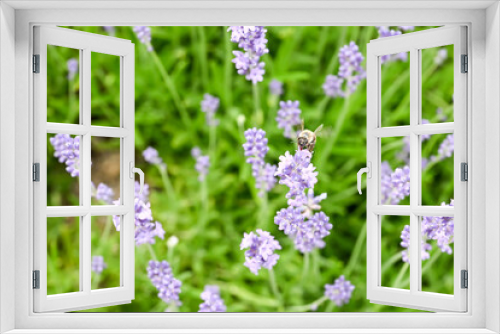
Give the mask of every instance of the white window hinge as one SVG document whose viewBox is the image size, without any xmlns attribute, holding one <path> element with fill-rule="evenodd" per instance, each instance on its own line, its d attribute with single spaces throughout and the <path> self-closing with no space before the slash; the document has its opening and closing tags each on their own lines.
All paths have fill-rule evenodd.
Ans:
<svg viewBox="0 0 500 334">
<path fill-rule="evenodd" d="M 32 179 L 35 182 L 39 182 L 40 180 L 40 164 L 38 163 L 34 163 L 33 165 L 32 174 L 33 172 Z"/>
<path fill-rule="evenodd" d="M 468 73 L 468 55 L 462 54 L 461 57 L 461 73 Z"/>
<path fill-rule="evenodd" d="M 466 163 L 461 163 L 461 181 L 468 181 L 468 164 Z"/>
<path fill-rule="evenodd" d="M 468 271 L 466 270 L 461 270 L 461 288 L 463 289 L 467 289 L 468 287 Z"/>
<path fill-rule="evenodd" d="M 38 54 L 34 54 L 33 57 L 33 73 L 40 73 L 40 55 Z"/>
<path fill-rule="evenodd" d="M 34 270 L 32 274 L 32 288 L 35 289 L 40 289 L 40 271 L 38 270 Z"/>
</svg>

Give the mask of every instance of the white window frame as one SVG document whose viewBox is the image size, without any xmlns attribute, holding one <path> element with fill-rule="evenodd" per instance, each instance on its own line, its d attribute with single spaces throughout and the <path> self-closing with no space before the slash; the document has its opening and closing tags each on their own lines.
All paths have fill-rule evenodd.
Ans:
<svg viewBox="0 0 500 334">
<path fill-rule="evenodd" d="M 467 100 L 467 73 L 461 72 L 461 55 L 467 55 L 466 27 L 457 25 L 437 28 L 379 39 L 370 42 L 367 47 L 367 162 L 371 169 L 371 177 L 367 181 L 367 298 L 375 303 L 436 311 L 451 311 L 462 312 L 467 310 L 466 300 L 467 290 L 461 287 L 461 270 L 467 270 L 467 182 L 461 180 L 461 163 L 467 163 L 467 134 L 466 130 Z M 454 290 L 451 295 L 422 290 L 421 232 L 420 221 L 423 216 L 438 216 L 454 217 L 454 243 L 453 260 Z M 440 47 L 453 44 L 454 90 L 453 108 L 454 116 L 453 122 L 422 124 L 422 53 L 423 49 Z M 421 205 L 422 192 L 431 191 L 421 187 L 422 163 L 420 135 L 450 134 L 454 134 L 454 154 L 453 160 L 454 206 Z M 410 225 L 410 245 L 408 251 L 410 255 L 410 290 L 381 285 L 382 218 L 387 215 L 404 216 L 409 217 Z M 387 137 L 404 137 L 410 138 L 410 205 L 388 205 L 380 203 L 381 185 L 381 139 Z M 389 114 L 392 110 L 381 110 L 382 101 L 382 56 L 402 53 L 409 52 L 409 62 L 410 86 L 409 125 L 383 127 L 383 118 Z"/>
<path fill-rule="evenodd" d="M 497 3 L 492 1 L 434 2 L 407 1 L 398 3 L 379 1 L 334 1 L 330 2 L 292 1 L 220 3 L 215 1 L 197 2 L 145 2 L 81 1 L 75 2 L 25 1 L 8 1 L 0 4 L 0 68 L 2 72 L 0 79 L 0 160 L 0 209 L 1 266 L 0 285 L 2 299 L 0 305 L 1 331 L 16 329 L 15 333 L 34 333 L 38 329 L 59 329 L 61 333 L 69 333 L 76 329 L 89 329 L 85 332 L 99 333 L 106 329 L 130 333 L 145 332 L 137 327 L 157 329 L 158 333 L 199 332 L 205 329 L 215 333 L 243 332 L 245 328 L 260 332 L 303 332 L 340 333 L 356 327 L 360 333 L 408 333 L 418 327 L 422 333 L 490 333 L 500 331 L 499 271 L 500 215 L 500 176 L 498 170 L 500 159 L 499 113 L 500 105 L 500 14 Z M 469 182 L 468 233 L 469 274 L 468 313 L 398 314 L 343 313 L 325 314 L 130 314 L 34 314 L 31 281 L 32 209 L 31 163 L 33 134 L 30 67 L 31 61 L 32 27 L 37 24 L 72 25 L 228 25 L 232 24 L 291 25 L 428 25 L 461 24 L 469 27 L 469 79 L 468 151 L 470 155 Z M 15 212 L 4 209 L 15 206 Z M 10 198 L 15 188 L 15 199 Z"/>
<path fill-rule="evenodd" d="M 77 31 L 58 27 L 36 26 L 34 30 L 34 54 L 39 55 L 39 73 L 33 74 L 34 94 L 33 98 L 34 120 L 34 162 L 39 164 L 39 181 L 33 184 L 34 218 L 33 222 L 34 240 L 33 269 L 39 271 L 39 288 L 34 290 L 34 312 L 72 311 L 126 303 L 130 303 L 134 296 L 135 269 L 134 262 L 135 241 L 134 208 L 134 174 L 133 170 L 135 162 L 134 67 L 134 45 L 128 40 Z M 79 222 L 79 291 L 51 295 L 47 293 L 47 222 L 48 217 L 75 217 Z M 47 49 L 49 45 L 79 50 L 80 96 L 78 124 L 70 124 L 47 122 L 47 106 L 51 104 L 47 99 L 47 79 L 51 74 L 51 69 L 47 67 Z M 80 164 L 81 174 L 78 178 L 80 193 L 78 206 L 47 206 L 47 134 L 66 134 L 80 136 Z M 120 274 L 120 286 L 104 289 L 91 289 L 91 242 L 92 216 L 114 216 L 120 216 Z M 92 52 L 117 56 L 120 63 L 120 110 L 120 125 L 115 127 L 91 125 L 91 57 Z M 95 137 L 117 138 L 120 142 L 120 205 L 91 205 L 91 140 Z"/>
</svg>

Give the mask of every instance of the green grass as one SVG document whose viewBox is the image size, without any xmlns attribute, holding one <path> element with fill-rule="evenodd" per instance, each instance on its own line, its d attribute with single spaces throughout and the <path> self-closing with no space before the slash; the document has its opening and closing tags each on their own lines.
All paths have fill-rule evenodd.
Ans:
<svg viewBox="0 0 500 334">
<path fill-rule="evenodd" d="M 388 311 L 395 312 L 412 310 L 370 304 L 366 297 L 366 198 L 357 194 L 355 173 L 366 164 L 366 79 L 348 99 L 326 99 L 321 88 L 327 74 L 336 74 L 338 70 L 338 51 L 345 44 L 355 40 L 364 56 L 369 41 L 378 37 L 376 27 L 268 27 L 269 53 L 261 58 L 266 64 L 265 78 L 252 93 L 252 84 L 237 74 L 231 61 L 236 45 L 230 42 L 227 27 L 152 27 L 152 43 L 155 51 L 151 54 L 137 39 L 130 27 L 116 27 L 116 37 L 130 39 L 136 46 L 135 104 L 136 110 L 136 165 L 144 171 L 151 191 L 150 199 L 154 219 L 162 223 L 167 235 L 150 248 L 146 245 L 136 246 L 136 298 L 129 304 L 91 310 L 102 312 L 164 312 L 168 305 L 157 298 L 157 291 L 148 279 L 146 268 L 154 253 L 157 259 L 171 262 L 175 277 L 182 281 L 180 312 L 197 312 L 201 302 L 200 294 L 206 284 L 218 284 L 229 312 L 246 312 L 307 311 L 309 305 L 323 296 L 325 284 L 330 284 L 342 274 L 356 286 L 350 302 L 340 308 L 326 301 L 319 306 L 318 311 L 360 312 Z M 306 127 L 312 130 L 324 123 L 325 135 L 318 139 L 313 160 L 319 174 L 315 192 L 329 194 L 321 206 L 334 225 L 331 235 L 325 238 L 326 247 L 311 253 L 307 261 L 273 222 L 275 212 L 286 206 L 286 186 L 278 185 L 268 194 L 267 209 L 262 211 L 250 168 L 243 155 L 244 129 L 258 125 L 266 131 L 270 149 L 265 161 L 276 164 L 280 155 L 296 149 L 294 143 L 284 137 L 275 120 L 279 100 L 269 94 L 268 85 L 273 78 L 284 82 L 283 100 L 299 100 Z M 74 50 L 54 48 L 49 51 L 48 67 L 49 71 L 48 119 L 57 122 L 78 122 L 78 80 L 68 82 L 65 61 L 76 54 Z M 92 60 L 92 118 L 95 125 L 116 125 L 119 121 L 119 103 L 117 99 L 118 65 L 113 56 L 93 55 Z M 244 232 L 254 231 L 258 227 L 270 231 L 281 244 L 280 259 L 273 271 L 284 303 L 281 307 L 271 288 L 267 270 L 262 270 L 256 277 L 243 265 L 245 253 L 238 248 Z M 48 231 L 49 265 L 54 262 L 48 283 L 49 291 L 73 288 L 66 273 L 78 260 L 78 247 L 70 239 L 78 230 L 78 225 L 62 219 L 59 226 L 51 224 Z M 406 87 L 408 63 L 398 61 L 386 65 L 382 77 L 384 113 L 388 124 L 399 125 L 409 122 L 409 93 Z M 452 113 L 452 99 L 445 94 L 453 91 L 453 81 L 446 76 L 452 71 L 450 60 L 437 69 L 431 55 L 423 59 L 426 115 L 436 121 L 435 109 L 440 106 L 449 117 Z M 399 244 L 404 217 L 394 221 L 387 220 L 383 242 L 384 285 L 409 284 L 400 255 L 403 249 Z M 452 165 L 446 160 L 433 166 L 423 174 L 423 200 L 438 205 L 453 198 Z M 48 201 L 50 205 L 74 205 L 78 203 L 78 184 L 53 157 L 48 160 L 49 186 Z M 93 147 L 92 181 L 109 183 L 116 190 L 118 145 L 112 141 L 96 141 Z M 106 218 L 93 229 L 92 243 L 110 265 L 94 284 L 101 288 L 114 285 L 119 279 L 116 267 L 116 240 L 105 236 Z M 452 256 L 440 253 L 435 245 L 431 256 L 437 259 L 425 272 L 425 286 L 437 292 L 449 292 L 453 287 L 452 273 L 447 264 Z M 210 133 L 199 105 L 205 92 L 220 97 L 221 106 L 215 117 L 221 122 L 216 129 L 214 148 L 210 150 Z M 199 146 L 205 154 L 210 153 L 212 164 L 205 184 L 199 182 L 190 152 L 193 146 Z M 145 162 L 141 154 L 147 146 L 154 146 L 168 166 L 168 178 L 175 193 L 168 192 L 168 184 L 156 167 Z M 393 169 L 405 163 L 397 157 L 404 144 L 400 138 L 384 143 L 383 154 Z M 435 155 L 443 138 L 435 136 L 423 146 L 423 156 Z M 165 240 L 174 235 L 179 238 L 179 243 L 170 254 Z M 72 27 L 83 31 L 106 34 L 101 27 Z M 256 108 L 262 110 L 261 125 L 254 115 Z M 237 119 L 243 115 L 245 124 L 239 127 Z M 259 94 L 259 105 L 254 104 L 254 92 Z M 54 153 L 49 144 L 49 158 Z"/>
</svg>

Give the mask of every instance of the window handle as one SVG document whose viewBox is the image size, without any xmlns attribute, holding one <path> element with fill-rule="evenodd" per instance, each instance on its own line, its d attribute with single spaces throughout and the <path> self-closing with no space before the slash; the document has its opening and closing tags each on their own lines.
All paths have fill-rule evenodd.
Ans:
<svg viewBox="0 0 500 334">
<path fill-rule="evenodd" d="M 370 179 L 371 177 L 371 162 L 369 162 L 368 161 L 367 166 L 368 167 L 362 168 L 357 172 L 357 187 L 359 194 L 362 194 L 361 187 L 361 177 L 363 173 L 367 173 L 367 178 Z"/>
<path fill-rule="evenodd" d="M 142 195 L 142 193 L 144 185 L 144 172 L 139 168 L 134 167 L 134 163 L 131 161 L 129 164 L 130 178 L 133 179 L 134 179 L 134 175 L 135 173 L 139 174 L 140 180 L 140 187 L 139 194 Z"/>
</svg>

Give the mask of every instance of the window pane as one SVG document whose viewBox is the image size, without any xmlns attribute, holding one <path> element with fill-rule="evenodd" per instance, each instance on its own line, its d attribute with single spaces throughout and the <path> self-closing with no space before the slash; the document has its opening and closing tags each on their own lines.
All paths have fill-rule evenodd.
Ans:
<svg viewBox="0 0 500 334">
<path fill-rule="evenodd" d="M 453 251 L 454 221 L 452 217 L 422 217 L 421 222 L 422 240 L 423 240 L 421 261 L 422 259 L 422 291 L 450 294 L 454 294 L 454 258 Z"/>
<path fill-rule="evenodd" d="M 66 134 L 47 134 L 47 206 L 71 206 L 80 205 L 80 194 L 79 179 L 81 175 L 80 164 L 81 140 L 81 136 L 73 136 Z"/>
<path fill-rule="evenodd" d="M 91 155 L 92 165 L 91 169 L 92 191 L 92 205 L 109 205 L 120 198 L 120 148 L 121 138 L 91 137 Z"/>
<path fill-rule="evenodd" d="M 91 216 L 92 243 L 91 247 L 92 257 L 91 263 L 92 277 L 92 289 L 98 289 L 116 287 L 120 287 L 120 230 L 119 232 L 121 216 Z"/>
<path fill-rule="evenodd" d="M 422 205 L 441 205 L 443 202 L 448 203 L 454 198 L 454 134 L 438 134 L 436 135 L 426 135 L 420 136 L 422 151 Z"/>
<path fill-rule="evenodd" d="M 409 169 L 410 147 L 409 137 L 390 137 L 386 138 L 381 138 L 381 157 L 380 180 L 380 205 L 409 205 L 410 193 L 410 176 Z"/>
<path fill-rule="evenodd" d="M 80 50 L 52 45 L 47 45 L 47 122 L 79 124 L 79 99 L 80 81 L 79 72 Z"/>
<path fill-rule="evenodd" d="M 120 57 L 113 55 L 91 52 L 91 109 L 91 121 L 92 125 L 120 127 Z"/>
<path fill-rule="evenodd" d="M 382 127 L 398 126 L 410 124 L 410 56 L 408 51 L 403 53 L 388 55 L 380 57 L 381 67 L 381 123 Z"/>
<path fill-rule="evenodd" d="M 450 122 L 454 122 L 453 109 L 454 79 L 454 68 L 453 45 L 421 50 L 422 91 L 421 89 L 422 122 L 426 121 L 431 123 Z"/>
<path fill-rule="evenodd" d="M 406 289 L 410 289 L 409 251 L 409 245 L 410 217 L 406 216 L 380 216 L 381 232 L 381 286 L 395 288 Z"/>
<path fill-rule="evenodd" d="M 80 276 L 79 263 L 80 253 L 80 217 L 58 217 L 56 218 L 47 218 L 47 295 L 82 291 L 80 289 Z"/>
</svg>

